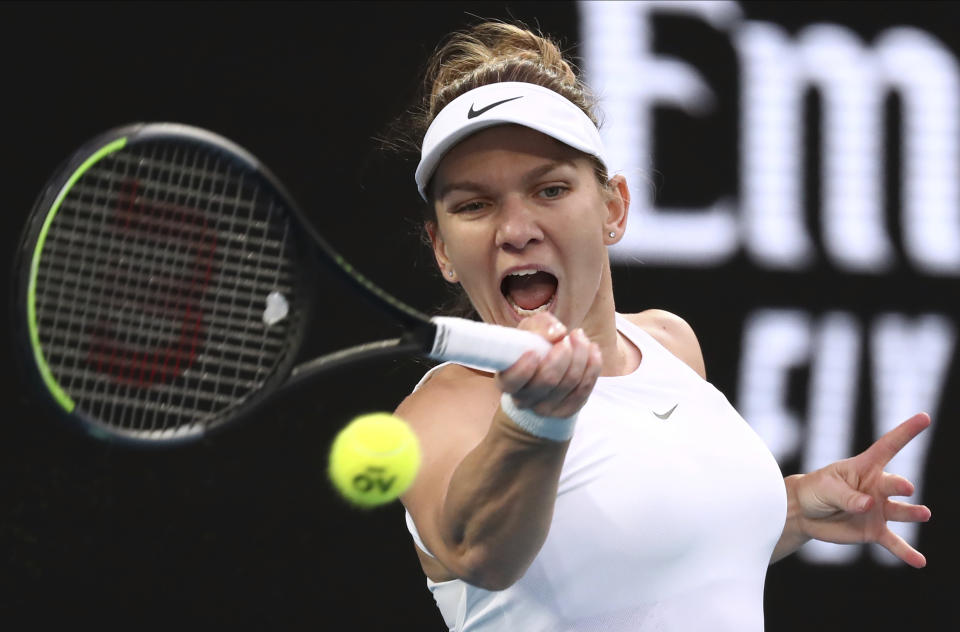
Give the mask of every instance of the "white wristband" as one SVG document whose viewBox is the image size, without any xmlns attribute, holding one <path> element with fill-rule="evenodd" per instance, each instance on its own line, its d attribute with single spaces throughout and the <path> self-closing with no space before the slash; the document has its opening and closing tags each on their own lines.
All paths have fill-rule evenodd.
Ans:
<svg viewBox="0 0 960 632">
<path fill-rule="evenodd" d="M 504 413 L 519 427 L 528 433 L 538 437 L 560 442 L 570 439 L 573 435 L 577 414 L 567 417 L 548 417 L 540 415 L 529 409 L 522 409 L 517 407 L 511 395 L 504 392 L 501 397 L 501 407 Z"/>
</svg>

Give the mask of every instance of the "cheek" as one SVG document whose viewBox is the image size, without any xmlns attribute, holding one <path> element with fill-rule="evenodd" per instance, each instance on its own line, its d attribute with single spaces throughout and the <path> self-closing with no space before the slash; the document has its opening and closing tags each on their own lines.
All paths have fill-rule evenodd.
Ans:
<svg viewBox="0 0 960 632">
<path fill-rule="evenodd" d="M 564 247 L 569 248 L 571 252 L 580 253 L 580 257 L 590 257 L 594 255 L 601 258 L 605 257 L 607 252 L 604 240 L 605 228 L 603 217 L 591 208 L 590 210 L 577 213 L 572 213 L 566 222 L 561 232 L 563 236 Z"/>
<path fill-rule="evenodd" d="M 476 261 L 479 249 L 477 239 L 471 236 L 468 231 L 459 230 L 461 231 L 448 231 L 446 234 L 446 253 L 451 262 L 455 265 L 459 264 L 462 265 Z"/>
<path fill-rule="evenodd" d="M 593 291 L 598 288 L 603 275 L 603 271 L 609 260 L 609 253 L 603 238 L 603 224 L 595 221 L 589 221 L 580 222 L 576 229 L 567 232 L 565 242 L 561 249 L 568 253 L 568 261 L 576 273 L 574 278 L 578 279 L 578 288 L 588 291 Z"/>
<path fill-rule="evenodd" d="M 482 239 L 478 236 L 473 238 L 467 238 L 461 235 L 452 242 L 448 242 L 446 251 L 450 264 L 456 272 L 457 280 L 468 293 L 482 284 L 487 284 L 489 264 L 488 249 L 484 248 Z"/>
</svg>

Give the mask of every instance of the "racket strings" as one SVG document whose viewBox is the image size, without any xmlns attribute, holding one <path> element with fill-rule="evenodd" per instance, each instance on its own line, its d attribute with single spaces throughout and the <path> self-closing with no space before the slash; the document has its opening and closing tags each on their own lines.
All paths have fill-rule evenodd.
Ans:
<svg viewBox="0 0 960 632">
<path fill-rule="evenodd" d="M 290 334 L 298 313 L 292 308 L 291 317 L 268 326 L 263 323 L 264 298 L 271 292 L 279 292 L 295 305 L 300 285 L 287 214 L 237 168 L 214 153 L 195 145 L 144 143 L 108 155 L 82 175 L 70 190 L 51 226 L 38 267 L 36 299 L 39 336 L 51 371 L 81 409 L 110 425 L 137 433 L 193 433 L 223 416 L 268 380 L 291 351 Z"/>
</svg>

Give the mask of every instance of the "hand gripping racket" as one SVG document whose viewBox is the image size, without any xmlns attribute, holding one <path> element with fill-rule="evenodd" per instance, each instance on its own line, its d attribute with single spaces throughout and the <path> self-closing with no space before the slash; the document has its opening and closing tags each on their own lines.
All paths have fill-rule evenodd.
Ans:
<svg viewBox="0 0 960 632">
<path fill-rule="evenodd" d="M 500 370 L 512 364 L 529 348 L 544 354 L 549 343 L 533 333 L 456 318 L 425 316 L 377 287 L 335 252 L 308 222 L 279 181 L 246 150 L 211 132 L 179 124 L 159 123 L 127 126 L 102 134 L 77 151 L 50 180 L 31 213 L 16 260 L 16 335 L 30 372 L 44 396 L 63 414 L 98 438 L 157 444 L 193 440 L 248 415 L 279 390 L 315 377 L 325 371 L 370 358 L 412 353 Z M 324 264 L 399 322 L 405 332 L 399 337 L 343 349 L 294 366 L 307 328 L 313 324 L 319 294 L 317 270 Z"/>
</svg>

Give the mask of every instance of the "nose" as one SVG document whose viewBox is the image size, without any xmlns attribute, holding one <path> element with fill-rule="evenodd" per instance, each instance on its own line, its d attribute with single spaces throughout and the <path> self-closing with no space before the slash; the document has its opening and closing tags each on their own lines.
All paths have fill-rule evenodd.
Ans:
<svg viewBox="0 0 960 632">
<path fill-rule="evenodd" d="M 522 250 L 533 242 L 540 242 L 544 237 L 535 209 L 530 208 L 522 197 L 512 195 L 504 198 L 500 212 L 499 222 L 496 234 L 496 245 L 507 250 Z"/>
</svg>

